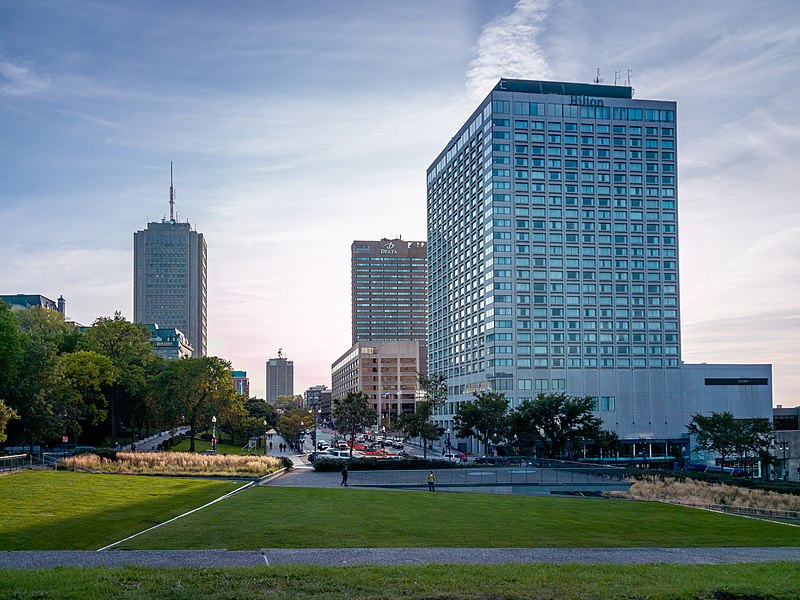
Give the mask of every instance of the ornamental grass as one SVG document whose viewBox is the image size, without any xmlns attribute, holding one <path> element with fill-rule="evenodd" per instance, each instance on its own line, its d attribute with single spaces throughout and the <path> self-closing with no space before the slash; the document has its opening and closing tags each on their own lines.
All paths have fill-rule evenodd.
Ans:
<svg viewBox="0 0 800 600">
<path fill-rule="evenodd" d="M 70 469 L 82 469 L 99 472 L 123 474 L 150 474 L 204 476 L 252 477 L 262 477 L 285 467 L 282 458 L 248 455 L 226 455 L 200 454 L 184 452 L 118 452 L 115 460 L 101 457 L 93 454 L 87 454 L 66 458 L 65 463 Z"/>
<path fill-rule="evenodd" d="M 734 507 L 794 511 L 800 511 L 800 497 L 794 495 L 778 493 L 729 485 L 712 483 L 690 479 L 680 480 L 666 477 L 646 475 L 636 480 L 631 488 L 626 492 L 612 492 L 610 496 L 649 500 L 662 500 L 678 502 L 682 504 L 708 504 Z"/>
</svg>

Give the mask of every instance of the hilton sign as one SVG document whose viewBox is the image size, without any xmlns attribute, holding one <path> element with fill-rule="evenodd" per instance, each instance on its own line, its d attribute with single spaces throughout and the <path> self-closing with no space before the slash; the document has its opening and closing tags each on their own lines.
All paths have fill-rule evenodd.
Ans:
<svg viewBox="0 0 800 600">
<path fill-rule="evenodd" d="M 602 107 L 604 106 L 603 100 L 583 95 L 570 95 L 570 105 Z"/>
</svg>

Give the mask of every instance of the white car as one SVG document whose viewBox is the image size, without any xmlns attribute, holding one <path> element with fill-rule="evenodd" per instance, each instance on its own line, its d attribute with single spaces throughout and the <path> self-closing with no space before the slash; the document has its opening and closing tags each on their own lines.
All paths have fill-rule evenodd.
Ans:
<svg viewBox="0 0 800 600">
<path fill-rule="evenodd" d="M 449 462 L 462 462 L 463 460 L 460 454 L 457 454 L 447 453 L 443 455 L 442 454 L 441 460 L 443 460 Z"/>
</svg>

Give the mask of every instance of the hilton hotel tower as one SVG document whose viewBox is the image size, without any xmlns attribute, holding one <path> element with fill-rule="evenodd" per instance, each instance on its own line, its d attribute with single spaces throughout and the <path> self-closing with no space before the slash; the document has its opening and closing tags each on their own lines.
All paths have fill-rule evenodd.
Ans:
<svg viewBox="0 0 800 600">
<path fill-rule="evenodd" d="M 445 428 L 451 425 L 459 402 L 473 399 L 472 392 L 491 389 L 505 393 L 512 407 L 544 391 L 592 397 L 605 428 L 617 432 L 623 440 L 682 441 L 692 413 L 729 410 L 739 417 L 771 417 L 771 365 L 683 365 L 681 358 L 678 235 L 677 110 L 674 101 L 634 99 L 631 87 L 501 79 L 439 154 L 427 170 L 429 371 L 445 373 L 449 387 L 449 403 L 437 418 Z"/>
</svg>

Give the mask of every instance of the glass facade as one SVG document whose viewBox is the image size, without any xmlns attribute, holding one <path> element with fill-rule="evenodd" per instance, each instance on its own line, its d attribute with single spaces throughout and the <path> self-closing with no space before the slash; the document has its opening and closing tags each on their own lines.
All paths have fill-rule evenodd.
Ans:
<svg viewBox="0 0 800 600">
<path fill-rule="evenodd" d="M 569 83 L 568 94 L 548 83 L 501 80 L 429 169 L 427 176 L 429 290 L 429 371 L 447 374 L 452 400 L 468 399 L 474 391 L 493 388 L 518 401 L 545 390 L 564 390 L 574 370 L 669 369 L 680 367 L 676 111 L 674 102 L 633 99 L 631 88 Z M 598 410 L 614 411 L 614 397 L 598 393 Z"/>
</svg>

